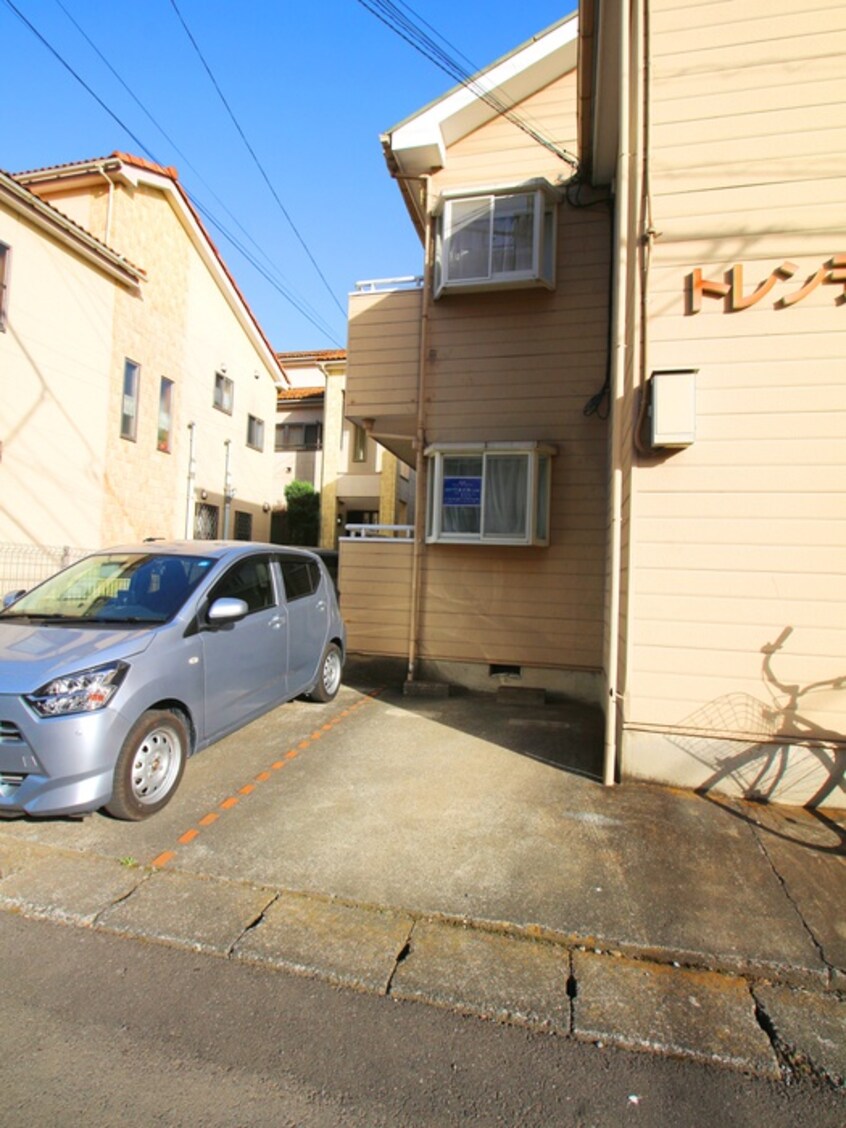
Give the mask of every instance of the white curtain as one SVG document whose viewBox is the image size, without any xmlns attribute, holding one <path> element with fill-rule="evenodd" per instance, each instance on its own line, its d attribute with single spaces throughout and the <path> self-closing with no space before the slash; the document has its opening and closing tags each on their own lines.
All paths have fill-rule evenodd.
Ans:
<svg viewBox="0 0 846 1128">
<path fill-rule="evenodd" d="M 450 204 L 448 242 L 448 280 L 453 281 L 489 278 L 490 274 L 491 218 L 491 197 L 482 197 L 472 199 L 454 201 Z"/>
<path fill-rule="evenodd" d="M 528 474 L 528 458 L 522 455 L 489 455 L 486 460 L 485 475 L 484 535 L 491 536 L 523 538 L 526 534 L 526 505 Z"/>
</svg>

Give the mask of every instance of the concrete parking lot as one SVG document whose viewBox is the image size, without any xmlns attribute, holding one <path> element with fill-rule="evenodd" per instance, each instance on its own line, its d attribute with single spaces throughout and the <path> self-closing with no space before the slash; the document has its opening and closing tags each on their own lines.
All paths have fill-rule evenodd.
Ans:
<svg viewBox="0 0 846 1128">
<path fill-rule="evenodd" d="M 647 786 L 604 789 L 597 780 L 601 722 L 596 712 L 563 700 L 531 705 L 466 693 L 434 698 L 403 696 L 400 673 L 390 664 L 352 662 L 338 700 L 324 707 L 297 700 L 193 758 L 174 801 L 149 822 L 126 825 L 97 814 L 83 820 L 17 821 L 0 823 L 0 908 L 183 946 L 329 979 L 333 982 L 554 1030 L 561 1035 L 692 1056 L 777 1077 L 801 1059 L 829 1083 L 846 1076 L 846 873 L 843 818 L 722 801 Z"/>
</svg>

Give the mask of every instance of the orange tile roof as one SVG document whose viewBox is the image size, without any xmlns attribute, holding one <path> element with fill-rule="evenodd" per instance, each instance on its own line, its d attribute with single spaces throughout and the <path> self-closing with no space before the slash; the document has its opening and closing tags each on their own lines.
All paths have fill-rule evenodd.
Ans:
<svg viewBox="0 0 846 1128">
<path fill-rule="evenodd" d="M 277 398 L 278 402 L 287 402 L 314 398 L 323 397 L 326 390 L 322 387 L 296 387 L 287 389 L 277 388 Z"/>
<path fill-rule="evenodd" d="M 318 363 L 328 361 L 346 359 L 346 349 L 336 349 L 334 350 L 311 350 L 299 351 L 277 352 L 277 357 L 282 363 L 311 362 Z"/>
<path fill-rule="evenodd" d="M 203 235 L 223 272 L 226 276 L 263 341 L 279 367 L 279 373 L 284 380 L 289 379 L 282 368 L 280 360 L 265 334 L 262 327 L 225 262 L 222 255 L 185 190 L 179 181 L 177 169 L 173 166 L 163 166 L 141 157 L 119 151 L 115 151 L 107 157 L 61 164 L 14 174 L 15 178 L 25 179 L 38 173 L 79 168 L 84 171 L 84 165 L 102 163 L 109 160 L 117 160 L 132 167 L 167 177 L 173 182 L 175 188 Z"/>
<path fill-rule="evenodd" d="M 124 267 L 139 279 L 146 278 L 146 271 L 111 247 L 63 212 L 55 207 L 48 201 L 44 200 L 35 193 L 25 184 L 19 183 L 18 177 L 26 175 L 22 173 L 11 173 L 0 169 L 0 177 L 5 177 L 16 185 L 17 190 L 32 198 L 33 206 L 42 209 L 54 217 L 56 222 L 70 232 L 74 232 L 99 249 L 120 262 Z"/>
</svg>

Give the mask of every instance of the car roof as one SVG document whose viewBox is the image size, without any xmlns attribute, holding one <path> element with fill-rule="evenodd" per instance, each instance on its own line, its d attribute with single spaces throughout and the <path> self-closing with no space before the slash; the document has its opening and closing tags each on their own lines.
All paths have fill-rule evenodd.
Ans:
<svg viewBox="0 0 846 1128">
<path fill-rule="evenodd" d="M 216 559 L 233 558 L 255 552 L 282 552 L 314 558 L 314 551 L 293 546 L 247 541 L 225 541 L 189 540 L 175 541 L 152 539 L 146 541 L 106 547 L 90 555 L 106 555 L 114 553 L 140 553 L 156 555 L 183 555 L 209 557 Z"/>
</svg>

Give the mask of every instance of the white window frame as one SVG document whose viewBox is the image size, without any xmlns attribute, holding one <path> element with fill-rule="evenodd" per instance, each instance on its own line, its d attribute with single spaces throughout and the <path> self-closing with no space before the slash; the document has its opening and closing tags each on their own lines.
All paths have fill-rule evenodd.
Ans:
<svg viewBox="0 0 846 1128">
<path fill-rule="evenodd" d="M 259 451 L 263 451 L 264 447 L 264 431 L 265 429 L 264 420 L 249 413 L 247 419 L 247 434 L 246 445 L 251 449 Z"/>
<path fill-rule="evenodd" d="M 171 453 L 173 441 L 173 417 L 174 381 L 163 376 L 160 381 L 159 404 L 157 431 L 157 451 L 164 453 Z"/>
<path fill-rule="evenodd" d="M 215 372 L 213 400 L 213 405 L 216 409 L 232 416 L 233 411 L 234 397 L 234 384 L 232 379 L 226 376 L 224 372 Z"/>
<path fill-rule="evenodd" d="M 122 385 L 120 435 L 124 440 L 137 442 L 138 414 L 140 395 L 140 380 L 141 368 L 138 363 L 129 358 L 125 358 Z M 128 392 L 128 382 L 131 386 Z"/>
<path fill-rule="evenodd" d="M 428 484 L 426 527 L 426 542 L 430 544 L 457 544 L 527 546 L 548 546 L 550 537 L 551 460 L 558 448 L 545 442 L 510 442 L 454 443 L 436 444 L 426 448 Z M 521 535 L 492 534 L 485 531 L 485 503 L 490 460 L 504 456 L 524 456 L 527 463 L 524 507 L 525 527 Z M 479 533 L 447 531 L 444 527 L 445 458 L 481 458 L 482 468 L 478 507 L 480 511 Z"/>
<path fill-rule="evenodd" d="M 533 180 L 523 184 L 444 192 L 436 205 L 436 234 L 434 298 L 450 292 L 479 292 L 489 290 L 542 287 L 551 290 L 555 288 L 555 263 L 557 239 L 557 207 L 560 197 L 556 189 L 546 180 Z M 497 203 L 524 197 L 532 203 L 531 261 L 527 268 L 498 270 L 495 261 Z M 471 277 L 459 277 L 450 269 L 451 249 L 462 229 L 456 216 L 460 206 L 476 204 L 477 220 L 488 218 L 488 258 L 486 270 Z"/>
<path fill-rule="evenodd" d="M 351 450 L 351 461 L 354 463 L 363 463 L 367 461 L 368 457 L 368 437 L 366 429 L 358 424 L 353 424 Z"/>
</svg>

